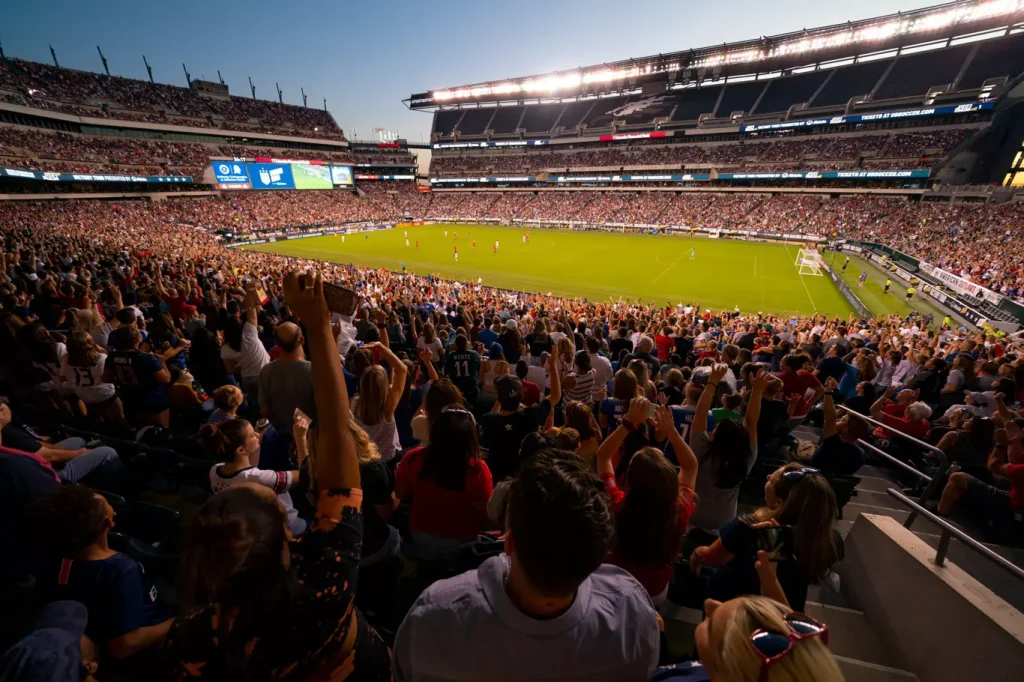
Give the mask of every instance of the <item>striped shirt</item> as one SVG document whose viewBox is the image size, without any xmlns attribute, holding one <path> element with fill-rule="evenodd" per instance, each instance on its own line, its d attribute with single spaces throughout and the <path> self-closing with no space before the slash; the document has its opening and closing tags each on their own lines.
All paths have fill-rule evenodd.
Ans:
<svg viewBox="0 0 1024 682">
<path fill-rule="evenodd" d="M 596 371 L 592 369 L 586 373 L 580 374 L 575 372 L 569 376 L 575 377 L 575 386 L 563 390 L 566 399 L 572 401 L 577 400 L 588 404 L 594 401 L 594 391 L 596 380 Z"/>
</svg>

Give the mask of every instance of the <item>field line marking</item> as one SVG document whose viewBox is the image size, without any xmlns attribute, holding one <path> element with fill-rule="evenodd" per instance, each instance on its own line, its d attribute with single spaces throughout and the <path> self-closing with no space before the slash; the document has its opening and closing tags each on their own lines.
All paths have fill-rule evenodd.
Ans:
<svg viewBox="0 0 1024 682">
<path fill-rule="evenodd" d="M 818 309 L 803 278 L 798 271 L 798 276 L 799 280 L 804 288 L 807 295 L 811 303 L 813 311 Z M 787 245 L 784 244 L 784 247 L 787 253 L 787 257 L 789 257 L 790 253 Z"/>
<path fill-rule="evenodd" d="M 658 276 L 654 278 L 651 283 L 654 284 L 662 277 L 666 274 L 682 259 L 683 255 L 680 255 L 676 260 L 662 271 Z"/>
</svg>

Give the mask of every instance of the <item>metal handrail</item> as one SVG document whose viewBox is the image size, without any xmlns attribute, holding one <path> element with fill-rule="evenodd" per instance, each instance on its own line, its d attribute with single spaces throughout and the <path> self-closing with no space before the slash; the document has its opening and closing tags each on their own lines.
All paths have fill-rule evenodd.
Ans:
<svg viewBox="0 0 1024 682">
<path fill-rule="evenodd" d="M 895 436 L 905 439 L 918 446 L 935 453 L 939 461 L 939 471 L 944 473 L 948 471 L 950 463 L 947 454 L 937 447 L 895 429 L 881 422 L 842 405 L 837 405 L 836 408 L 845 411 L 847 415 L 854 416 L 884 429 Z M 930 477 L 862 439 L 857 439 L 860 445 L 867 448 L 906 471 L 929 482 L 918 501 L 922 505 L 933 497 L 943 483 L 942 476 Z M 911 512 L 904 524 L 905 528 L 909 529 L 917 518 L 917 512 Z"/>
<path fill-rule="evenodd" d="M 1002 568 L 1018 579 L 1024 580 L 1024 569 L 1008 560 L 990 549 L 941 517 L 931 512 L 898 491 L 891 488 L 886 491 L 890 496 L 907 506 L 936 525 L 942 528 L 942 532 L 937 549 L 935 564 L 943 567 L 947 553 L 951 537 L 955 537 L 969 548 L 978 553 L 993 563 Z"/>
</svg>

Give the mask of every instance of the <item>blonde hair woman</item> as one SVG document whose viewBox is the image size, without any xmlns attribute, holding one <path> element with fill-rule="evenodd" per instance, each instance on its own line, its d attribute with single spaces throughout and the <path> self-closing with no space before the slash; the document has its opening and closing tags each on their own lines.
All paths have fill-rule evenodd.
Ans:
<svg viewBox="0 0 1024 682">
<path fill-rule="evenodd" d="M 629 364 L 627 369 L 635 375 L 637 380 L 637 387 L 638 395 L 644 397 L 651 402 L 656 402 L 657 398 L 657 389 L 654 383 L 650 379 L 650 375 L 648 367 L 643 360 L 637 359 L 633 359 Z"/>
<path fill-rule="evenodd" d="M 762 596 L 749 596 L 733 599 L 723 603 L 712 600 L 705 601 L 705 620 L 697 627 L 695 638 L 698 654 L 707 676 L 694 675 L 687 679 L 721 682 L 803 682 L 809 680 L 820 682 L 843 682 L 843 676 L 828 646 L 828 629 L 826 625 L 807 616 L 793 611 L 784 604 Z"/>
<path fill-rule="evenodd" d="M 364 370 L 359 380 L 359 392 L 352 404 L 352 411 L 355 423 L 365 431 L 376 445 L 382 459 L 389 462 L 401 448 L 397 427 L 394 417 L 396 409 L 404 392 L 406 376 L 408 371 L 406 365 L 385 345 L 378 342 L 366 344 L 362 347 L 372 352 L 375 360 L 382 356 L 387 362 L 391 372 L 390 382 L 384 368 L 376 364 Z"/>
</svg>

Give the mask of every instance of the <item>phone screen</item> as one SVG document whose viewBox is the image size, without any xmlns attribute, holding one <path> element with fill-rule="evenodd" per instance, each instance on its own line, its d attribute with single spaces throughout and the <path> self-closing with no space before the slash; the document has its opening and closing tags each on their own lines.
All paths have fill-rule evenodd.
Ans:
<svg viewBox="0 0 1024 682">
<path fill-rule="evenodd" d="M 770 560 L 774 562 L 787 561 L 792 558 L 792 528 L 787 526 L 761 528 L 756 530 L 756 551 L 763 551 L 767 552 Z"/>
<path fill-rule="evenodd" d="M 647 406 L 646 413 L 646 419 L 654 419 L 656 412 L 656 407 L 657 407 L 655 403 L 651 403 Z"/>
</svg>

